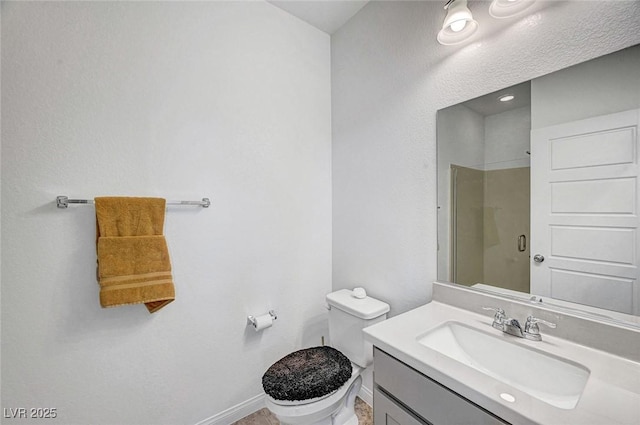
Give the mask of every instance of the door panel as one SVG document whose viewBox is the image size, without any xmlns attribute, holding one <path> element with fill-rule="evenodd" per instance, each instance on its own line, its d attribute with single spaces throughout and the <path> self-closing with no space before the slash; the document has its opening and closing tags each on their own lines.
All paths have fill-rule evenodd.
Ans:
<svg viewBox="0 0 640 425">
<path fill-rule="evenodd" d="M 561 213 L 586 214 L 635 214 L 637 186 L 635 178 L 623 178 L 619 179 L 607 179 L 584 181 L 572 181 L 551 183 L 551 212 L 556 214 Z M 600 193 L 598 197 L 591 196 L 592 193 Z"/>
<path fill-rule="evenodd" d="M 551 153 L 551 169 L 555 170 L 630 163 L 634 163 L 635 153 L 635 134 L 634 127 L 624 127 L 609 131 L 605 129 L 587 134 L 561 136 L 554 139 L 550 145 Z"/>
<path fill-rule="evenodd" d="M 627 228 L 562 226 L 550 225 L 550 252 L 552 256 L 615 263 L 627 264 L 631 265 L 635 264 L 635 251 L 636 229 Z"/>
<path fill-rule="evenodd" d="M 427 422 L 423 421 L 407 410 L 393 401 L 382 391 L 376 388 L 374 391 L 374 425 L 432 425 Z"/>
<path fill-rule="evenodd" d="M 627 295 L 633 291 L 633 279 L 616 278 L 604 275 L 585 273 L 581 273 L 556 269 L 551 269 L 551 287 L 555 297 L 563 299 L 571 299 L 581 304 L 594 305 L 598 305 L 603 308 L 618 311 L 630 311 L 633 307 L 632 299 Z M 579 286 L 574 283 L 577 281 L 581 282 Z"/>
</svg>

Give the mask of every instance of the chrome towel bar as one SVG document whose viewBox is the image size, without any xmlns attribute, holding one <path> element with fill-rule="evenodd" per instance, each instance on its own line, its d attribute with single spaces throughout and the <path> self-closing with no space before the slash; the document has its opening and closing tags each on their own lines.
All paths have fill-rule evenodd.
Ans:
<svg viewBox="0 0 640 425">
<path fill-rule="evenodd" d="M 90 199 L 70 199 L 66 196 L 56 196 L 56 203 L 58 208 L 68 208 L 69 204 L 94 204 L 94 200 Z M 202 198 L 202 201 L 173 201 L 167 200 L 166 203 L 168 205 L 174 205 L 187 206 L 185 205 L 201 206 L 204 208 L 208 208 L 211 204 L 209 198 Z"/>
</svg>

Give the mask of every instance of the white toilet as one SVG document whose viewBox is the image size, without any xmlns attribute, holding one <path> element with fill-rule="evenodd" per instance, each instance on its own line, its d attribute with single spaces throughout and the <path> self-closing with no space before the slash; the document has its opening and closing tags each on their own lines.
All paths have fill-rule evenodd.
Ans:
<svg viewBox="0 0 640 425">
<path fill-rule="evenodd" d="M 320 347 L 297 351 L 275 363 L 265 375 L 280 362 L 293 355 L 302 354 L 301 358 L 315 350 L 331 351 L 342 359 L 341 368 L 348 368 L 350 360 L 351 374 L 343 370 L 341 378 L 347 380 L 339 388 L 331 390 L 326 394 L 313 393 L 314 397 L 301 400 L 275 399 L 265 385 L 266 398 L 266 406 L 279 420 L 284 425 L 357 425 L 358 421 L 354 409 L 355 399 L 362 385 L 361 372 L 373 362 L 371 343 L 365 342 L 362 329 L 384 320 L 389 309 L 388 304 L 367 296 L 362 288 L 357 288 L 352 291 L 345 289 L 330 293 L 326 297 L 329 310 L 329 330 L 331 346 L 336 349 Z M 322 387 L 325 373 L 315 370 L 313 365 L 309 364 L 308 367 L 298 360 L 303 366 L 296 366 L 305 377 L 296 383 L 296 387 L 305 386 L 307 381 L 314 381 Z M 305 392 L 303 387 L 301 393 Z"/>
</svg>

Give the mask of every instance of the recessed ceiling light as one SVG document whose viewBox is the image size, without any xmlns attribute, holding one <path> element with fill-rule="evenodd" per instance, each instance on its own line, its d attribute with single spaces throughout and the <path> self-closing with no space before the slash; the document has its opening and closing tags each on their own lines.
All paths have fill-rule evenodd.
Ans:
<svg viewBox="0 0 640 425">
<path fill-rule="evenodd" d="M 497 99 L 502 102 L 507 102 L 512 100 L 516 97 L 515 96 L 510 94 L 506 94 L 501 96 Z"/>
</svg>

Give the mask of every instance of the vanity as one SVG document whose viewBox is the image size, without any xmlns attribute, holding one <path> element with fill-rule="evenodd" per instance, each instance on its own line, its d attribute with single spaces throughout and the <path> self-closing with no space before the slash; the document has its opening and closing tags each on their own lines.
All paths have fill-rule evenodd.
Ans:
<svg viewBox="0 0 640 425">
<path fill-rule="evenodd" d="M 593 425 L 637 424 L 640 419 L 640 327 L 604 317 L 552 305 L 452 284 L 435 282 L 432 302 L 365 329 L 365 337 L 374 345 L 374 421 L 376 425 L 461 424 L 534 424 Z M 508 334 L 496 325 L 495 313 L 482 307 L 501 308 L 509 318 L 518 318 L 522 324 L 529 315 L 557 325 L 556 329 L 540 325 L 540 341 Z"/>
</svg>

